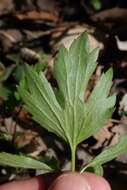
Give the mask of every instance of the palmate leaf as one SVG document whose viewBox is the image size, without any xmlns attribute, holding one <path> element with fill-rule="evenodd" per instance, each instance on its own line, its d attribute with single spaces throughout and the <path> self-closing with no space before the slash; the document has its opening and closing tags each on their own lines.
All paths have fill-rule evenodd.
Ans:
<svg viewBox="0 0 127 190">
<path fill-rule="evenodd" d="M 52 132 L 64 139 L 70 146 L 72 154 L 72 170 L 74 170 L 75 160 L 75 151 L 78 144 L 92 135 L 104 125 L 107 120 L 111 115 L 114 109 L 115 100 L 115 96 L 109 96 L 109 92 L 112 84 L 112 68 L 104 74 L 101 77 L 88 100 L 84 100 L 84 93 L 86 89 L 91 76 L 96 68 L 96 62 L 98 55 L 98 49 L 93 50 L 91 51 L 89 46 L 87 34 L 84 33 L 74 41 L 70 47 L 69 51 L 63 47 L 60 50 L 55 60 L 54 69 L 54 77 L 56 78 L 58 85 L 58 89 L 56 95 L 51 86 L 42 72 L 38 74 L 32 67 L 26 65 L 25 78 L 20 84 L 18 88 L 19 93 L 24 102 L 27 109 L 33 116 L 33 119 L 38 122 L 42 126 L 51 132 Z M 59 97 L 55 96 L 59 93 Z"/>
<path fill-rule="evenodd" d="M 34 159 L 33 158 L 21 155 L 16 155 L 8 153 L 2 152 L 0 154 L 0 165 L 2 165 L 6 166 L 19 168 L 30 169 L 37 169 L 42 170 L 46 173 L 47 172 L 52 172 L 53 170 L 53 169 L 44 163 Z"/>
<path fill-rule="evenodd" d="M 88 165 L 81 170 L 81 173 L 88 168 L 92 167 L 96 169 L 98 167 L 96 166 L 101 167 L 101 165 L 105 164 L 105 163 L 110 161 L 116 157 L 121 154 L 123 154 L 127 152 L 127 136 L 125 136 L 121 138 L 118 144 L 112 146 L 106 149 L 92 160 Z"/>
</svg>

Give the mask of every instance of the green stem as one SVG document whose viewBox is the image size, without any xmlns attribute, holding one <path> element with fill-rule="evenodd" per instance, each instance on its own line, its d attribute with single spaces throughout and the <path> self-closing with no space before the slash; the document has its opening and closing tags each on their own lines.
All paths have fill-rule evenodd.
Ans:
<svg viewBox="0 0 127 190">
<path fill-rule="evenodd" d="M 76 148 L 75 147 L 71 148 L 71 169 L 73 173 L 75 170 L 75 166 L 76 162 L 75 164 L 76 160 Z"/>
</svg>

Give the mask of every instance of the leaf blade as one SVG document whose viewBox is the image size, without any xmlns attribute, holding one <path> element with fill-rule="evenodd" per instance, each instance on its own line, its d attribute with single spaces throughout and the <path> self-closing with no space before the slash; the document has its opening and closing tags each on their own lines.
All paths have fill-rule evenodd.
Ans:
<svg viewBox="0 0 127 190">
<path fill-rule="evenodd" d="M 88 34 L 84 33 L 74 41 L 71 46 L 69 50 L 63 47 L 59 52 L 56 58 L 54 66 L 54 75 L 58 85 L 57 95 L 58 97 L 56 98 L 55 94 L 43 73 L 39 74 L 35 71 L 27 67 L 26 78 L 27 83 L 28 87 L 25 88 L 21 85 L 19 86 L 19 90 L 28 110 L 33 116 L 34 120 L 38 122 L 49 131 L 54 133 L 62 138 L 69 143 L 73 156 L 78 144 L 92 135 L 105 124 L 105 123 L 110 117 L 114 109 L 115 100 L 115 96 L 109 96 L 111 85 L 112 87 L 112 69 L 102 75 L 87 101 L 84 101 L 84 95 L 89 81 L 91 76 L 95 70 L 97 65 L 96 63 L 98 55 L 98 49 L 90 51 L 88 39 L 87 35 Z"/>
<path fill-rule="evenodd" d="M 109 70 L 101 76 L 100 80 L 98 81 L 89 98 L 85 103 L 84 108 L 84 120 L 80 129 L 80 132 L 78 136 L 78 141 L 79 143 L 83 141 L 83 139 L 86 139 L 97 132 L 100 128 L 104 126 L 105 122 L 110 118 L 114 109 L 114 106 L 116 101 L 116 97 L 115 95 L 107 97 L 112 84 L 112 71 L 111 69 Z"/>
<path fill-rule="evenodd" d="M 25 86 L 22 81 L 18 87 L 18 89 L 19 93 L 24 102 L 25 102 L 27 110 L 32 114 L 34 119 L 44 127 L 48 129 L 51 133 L 53 128 L 53 132 L 57 133 L 60 137 L 64 137 L 65 136 L 64 133 L 62 121 L 62 110 L 56 99 L 55 95 L 50 85 L 45 77 L 43 73 L 38 74 L 34 69 L 28 66 L 27 66 L 25 70 L 26 79 L 25 80 L 26 86 Z"/>
<path fill-rule="evenodd" d="M 44 170 L 46 172 L 52 172 L 53 170 L 53 169 L 49 167 L 49 166 L 44 163 L 34 159 L 33 158 L 21 155 L 11 154 L 12 153 L 1 152 L 0 155 L 0 165 L 10 166 L 11 167 L 15 167 L 27 169 L 35 169 Z"/>
<path fill-rule="evenodd" d="M 127 136 L 123 136 L 125 137 L 121 137 L 120 141 L 117 144 L 110 147 L 106 149 L 92 160 L 87 166 L 83 168 L 81 172 L 83 172 L 86 168 L 91 167 L 93 167 L 99 164 L 100 165 L 106 164 L 105 163 L 110 161 L 119 155 L 127 152 Z"/>
</svg>

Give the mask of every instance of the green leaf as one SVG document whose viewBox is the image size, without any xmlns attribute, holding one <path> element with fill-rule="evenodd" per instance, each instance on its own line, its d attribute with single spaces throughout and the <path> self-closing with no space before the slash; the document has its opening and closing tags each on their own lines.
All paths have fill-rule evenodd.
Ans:
<svg viewBox="0 0 127 190">
<path fill-rule="evenodd" d="M 79 98 L 80 95 L 81 100 L 84 100 L 84 92 L 86 89 L 89 80 L 96 67 L 96 62 L 98 55 L 98 49 L 96 49 L 91 52 L 90 53 L 89 47 L 88 38 L 86 34 L 82 34 L 80 37 L 75 40 L 74 41 L 71 46 L 69 52 L 63 47 L 60 49 L 59 53 L 56 58 L 54 68 L 54 75 L 57 80 L 59 87 L 60 90 L 67 101 L 71 104 L 73 104 L 75 100 Z"/>
<path fill-rule="evenodd" d="M 35 70 L 39 73 L 40 71 L 44 71 L 47 67 L 47 65 L 46 64 L 36 63 L 34 66 Z"/>
<path fill-rule="evenodd" d="M 95 10 L 100 10 L 102 8 L 102 4 L 101 0 L 90 0 L 91 5 L 93 6 Z"/>
<path fill-rule="evenodd" d="M 92 160 L 90 163 L 81 170 L 81 173 L 86 169 L 90 167 L 96 167 L 96 166 L 105 164 L 105 163 L 110 161 L 118 156 L 118 155 L 123 154 L 127 152 L 127 136 L 125 136 L 121 138 L 119 143 L 106 149 Z"/>
<path fill-rule="evenodd" d="M 102 176 L 103 176 L 104 170 L 103 172 L 103 168 L 99 163 L 98 165 L 94 165 L 90 167 L 88 167 L 87 166 L 86 171 L 93 172 L 97 175 Z"/>
<path fill-rule="evenodd" d="M 93 166 L 94 172 L 96 175 L 103 176 L 104 172 L 104 171 L 102 166 L 98 164 L 99 165 Z"/>
<path fill-rule="evenodd" d="M 2 152 L 0 154 L 0 165 L 2 165 L 12 167 L 20 168 L 35 169 L 43 170 L 45 173 L 48 172 L 52 172 L 53 170 L 53 169 L 49 167 L 49 166 L 44 163 L 34 159 L 33 158 L 21 155 L 16 155 L 8 153 Z"/>
<path fill-rule="evenodd" d="M 0 98 L 5 99 L 3 100 L 7 100 L 10 93 L 10 90 L 6 87 L 1 84 L 0 85 Z"/>
<path fill-rule="evenodd" d="M 80 129 L 80 132 L 78 137 L 78 141 L 79 143 L 86 139 L 97 132 L 103 125 L 104 127 L 104 125 L 108 118 L 110 118 L 114 109 L 114 107 L 113 109 L 116 100 L 115 95 L 108 97 L 107 97 L 109 93 L 112 83 L 112 69 L 111 69 L 101 76 L 101 77 L 94 89 L 91 95 L 87 101 L 84 107 L 84 111 L 85 115 L 84 120 Z M 86 127 L 87 126 L 89 127 Z"/>
<path fill-rule="evenodd" d="M 13 136 L 11 136 L 13 135 L 8 132 L 0 132 L 0 139 L 2 139 L 6 141 L 12 141 Z"/>
<path fill-rule="evenodd" d="M 64 136 L 66 141 L 66 137 L 64 135 L 62 127 L 62 110 L 56 99 L 55 95 L 50 85 L 42 72 L 39 73 L 39 74 L 31 67 L 27 65 L 26 68 L 26 81 L 22 81 L 20 84 L 19 88 L 19 93 L 20 95 L 23 99 L 29 112 L 33 114 L 33 116 L 34 120 L 41 124 L 44 127 L 48 130 L 54 133 L 63 138 L 64 138 Z M 27 92 L 25 88 L 26 86 L 28 87 L 28 91 Z"/>
<path fill-rule="evenodd" d="M 10 66 L 9 66 L 3 69 L 5 70 L 0 74 L 0 82 L 4 82 L 5 81 L 9 78 L 13 71 L 15 67 L 16 66 L 12 65 Z M 4 66 L 3 65 L 3 67 L 4 67 Z"/>
<path fill-rule="evenodd" d="M 18 82 L 23 78 L 24 74 L 24 64 L 17 64 L 17 65 L 13 74 L 14 77 L 17 82 L 18 80 Z"/>
<path fill-rule="evenodd" d="M 59 171 L 60 167 L 60 165 L 59 160 L 58 160 L 55 158 L 51 156 L 42 156 L 38 157 L 39 161 L 46 163 L 44 164 L 50 165 L 50 166 L 55 172 L 58 171 Z"/>
<path fill-rule="evenodd" d="M 10 54 L 6 56 L 8 57 L 7 58 L 12 61 L 16 64 L 19 64 L 21 60 L 21 58 L 19 54 Z"/>
<path fill-rule="evenodd" d="M 33 119 L 39 123 L 43 127 L 59 136 L 67 142 L 69 143 L 71 149 L 72 157 L 72 170 L 74 170 L 75 160 L 75 155 L 76 147 L 79 143 L 83 141 L 100 129 L 110 117 L 114 109 L 115 99 L 115 95 L 109 96 L 110 89 L 112 84 L 112 68 L 104 74 L 102 76 L 95 87 L 91 95 L 88 100 L 84 100 L 84 95 L 88 85 L 91 76 L 95 70 L 97 65 L 96 63 L 98 55 L 98 49 L 93 50 L 91 51 L 89 46 L 88 37 L 86 33 L 84 33 L 76 39 L 72 44 L 68 52 L 67 48 L 62 47 L 56 57 L 54 67 L 54 77 L 56 78 L 58 85 L 58 89 L 55 94 L 53 90 L 42 71 L 38 74 L 35 69 L 27 65 L 25 71 L 25 78 L 20 84 L 18 88 L 19 93 L 24 102 L 27 109 L 33 116 Z"/>
</svg>

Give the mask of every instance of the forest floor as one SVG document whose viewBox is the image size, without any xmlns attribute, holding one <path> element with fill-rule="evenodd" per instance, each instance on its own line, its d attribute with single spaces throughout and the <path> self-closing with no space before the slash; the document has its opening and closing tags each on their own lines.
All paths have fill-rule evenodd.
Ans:
<svg viewBox="0 0 127 190">
<path fill-rule="evenodd" d="M 117 96 L 116 108 L 113 116 L 101 130 L 95 135 L 79 145 L 77 152 L 77 166 L 87 163 L 89 160 L 102 151 L 105 147 L 113 145 L 118 142 L 120 136 L 127 134 L 127 11 L 125 2 L 113 3 L 113 1 L 107 3 L 102 3 L 100 9 L 88 2 L 80 1 L 74 1 L 72 6 L 71 0 L 66 1 L 61 4 L 54 0 L 24 1 L 20 3 L 16 0 L 1 0 L 0 3 L 0 151 L 14 153 L 21 152 L 33 156 L 43 155 L 51 158 L 56 165 L 59 159 L 61 170 L 68 170 L 70 167 L 70 157 L 69 148 L 54 135 L 50 134 L 33 121 L 31 117 L 24 108 L 21 101 L 19 101 L 16 95 L 17 87 L 24 71 L 24 63 L 33 64 L 39 64 L 46 74 L 49 81 L 55 86 L 56 84 L 52 74 L 54 57 L 63 43 L 68 48 L 74 39 L 80 34 L 85 31 L 89 34 L 89 40 L 92 48 L 100 47 L 100 53 L 98 61 L 98 65 L 96 71 L 92 77 L 89 89 L 93 88 L 103 72 L 112 67 L 114 72 L 113 85 L 111 92 L 115 92 Z M 104 166 L 105 176 L 111 184 L 113 190 L 127 190 L 127 154 L 121 156 Z M 39 171 L 15 169 L 6 167 L 0 167 L 0 184 L 14 179 L 24 178 L 31 176 L 38 175 Z M 88 89 L 88 94 L 91 92 Z"/>
</svg>

